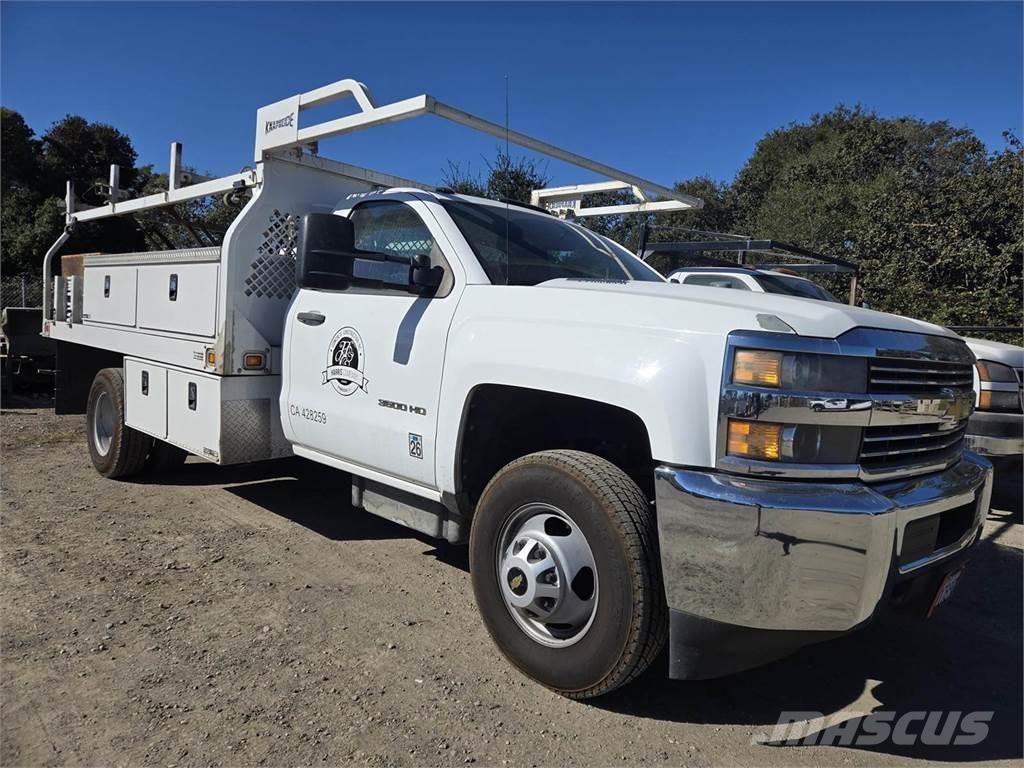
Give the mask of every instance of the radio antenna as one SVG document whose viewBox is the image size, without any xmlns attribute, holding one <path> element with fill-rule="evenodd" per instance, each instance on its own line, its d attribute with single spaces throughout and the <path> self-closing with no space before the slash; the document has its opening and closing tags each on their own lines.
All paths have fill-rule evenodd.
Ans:
<svg viewBox="0 0 1024 768">
<path fill-rule="evenodd" d="M 511 281 L 511 261 L 509 227 L 509 194 L 510 190 L 506 190 L 505 196 L 505 223 L 506 245 L 506 285 L 509 285 Z M 509 78 L 506 73 L 505 80 L 505 165 L 507 170 L 510 166 L 511 162 L 509 151 L 509 124 L 510 120 L 509 97 Z"/>
</svg>

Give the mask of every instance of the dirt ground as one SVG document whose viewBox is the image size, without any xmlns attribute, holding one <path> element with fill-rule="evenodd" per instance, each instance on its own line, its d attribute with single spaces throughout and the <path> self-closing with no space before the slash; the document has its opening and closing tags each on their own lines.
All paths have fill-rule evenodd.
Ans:
<svg viewBox="0 0 1024 768">
<path fill-rule="evenodd" d="M 936 760 L 955 762 L 1018 762 L 1022 756 L 1022 528 L 1019 510 L 991 515 L 963 582 L 943 612 L 927 623 L 888 617 L 849 637 L 810 648 L 769 666 L 721 681 L 669 682 L 661 662 L 631 687 L 593 702 L 570 702 L 528 681 L 500 657 L 478 619 L 470 590 L 465 549 L 431 542 L 393 524 L 349 510 L 345 488 L 301 460 L 223 469 L 192 459 L 179 473 L 138 482 L 107 481 L 93 471 L 85 448 L 82 417 L 60 417 L 30 402 L 2 412 L 2 435 L 2 651 L 0 763 L 5 766 L 82 765 L 310 765 L 350 763 L 373 765 L 806 765 L 869 766 Z M 765 745 L 761 742 L 784 710 L 862 713 L 878 710 L 993 710 L 989 736 L 979 745 L 944 747 L 882 745 L 862 748 Z"/>
</svg>

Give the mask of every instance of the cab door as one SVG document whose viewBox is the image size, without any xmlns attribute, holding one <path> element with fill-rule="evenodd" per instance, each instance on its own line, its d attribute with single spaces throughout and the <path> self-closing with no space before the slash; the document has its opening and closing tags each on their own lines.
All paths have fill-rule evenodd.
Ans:
<svg viewBox="0 0 1024 768">
<path fill-rule="evenodd" d="M 445 269 L 440 288 L 429 298 L 396 288 L 355 286 L 343 291 L 299 290 L 289 311 L 286 332 L 288 340 L 284 402 L 293 442 L 312 451 L 430 488 L 435 488 L 435 445 L 439 396 L 448 330 L 465 280 L 457 259 L 445 257 L 452 248 L 426 205 L 411 193 L 391 193 L 357 204 L 351 211 L 356 249 L 403 256 L 430 255 L 431 264 Z M 403 264 L 356 261 L 354 276 L 380 280 L 386 272 L 401 280 L 409 271 Z"/>
</svg>

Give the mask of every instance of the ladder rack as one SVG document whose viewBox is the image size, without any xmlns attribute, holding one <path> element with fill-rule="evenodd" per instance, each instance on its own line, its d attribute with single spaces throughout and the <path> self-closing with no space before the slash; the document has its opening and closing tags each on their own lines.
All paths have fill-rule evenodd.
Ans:
<svg viewBox="0 0 1024 768">
<path fill-rule="evenodd" d="M 314 144 L 318 141 L 374 126 L 431 114 L 537 152 L 683 204 L 682 208 L 702 208 L 704 201 L 652 181 L 585 157 L 450 106 L 427 94 L 380 106 L 375 104 L 366 86 L 352 79 L 345 79 L 308 92 L 296 95 L 262 108 L 257 112 L 255 159 L 258 163 L 268 151 Z M 301 111 L 349 96 L 356 101 L 359 111 L 354 114 L 304 128 L 298 126 Z"/>
<path fill-rule="evenodd" d="M 379 125 L 431 114 L 609 178 L 616 189 L 632 187 L 639 201 L 636 211 L 675 210 L 703 207 L 703 201 L 652 181 L 569 151 L 448 105 L 427 94 L 377 106 L 365 85 L 353 79 L 343 79 L 262 107 L 257 112 L 255 151 L 256 168 L 218 178 L 191 177 L 181 170 L 181 143 L 171 144 L 169 184 L 166 191 L 134 199 L 122 199 L 124 193 L 119 187 L 119 168 L 111 165 L 108 204 L 89 208 L 78 203 L 71 181 L 66 186 L 66 227 L 44 256 L 43 271 L 44 318 L 50 318 L 50 296 L 53 258 L 78 223 L 169 206 L 195 199 L 253 188 L 262 184 L 262 163 L 271 157 L 306 164 L 330 165 L 332 172 L 352 176 L 381 185 L 431 189 L 426 185 L 316 157 L 318 141 Z M 358 110 L 353 114 L 306 127 L 300 127 L 300 115 L 304 110 L 346 98 L 354 99 Z M 664 197 L 663 201 L 647 201 L 644 192 Z M 595 208 L 589 215 L 600 215 Z M 579 185 L 578 190 L 594 185 Z M 625 212 L 617 206 L 615 212 Z"/>
</svg>

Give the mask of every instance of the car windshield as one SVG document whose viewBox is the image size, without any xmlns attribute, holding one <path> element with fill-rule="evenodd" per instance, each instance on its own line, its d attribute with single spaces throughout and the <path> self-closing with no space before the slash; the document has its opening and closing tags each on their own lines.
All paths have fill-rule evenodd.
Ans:
<svg viewBox="0 0 1024 768">
<path fill-rule="evenodd" d="M 837 303 L 840 303 L 831 293 L 811 281 L 800 278 L 796 278 L 778 274 L 771 275 L 760 273 L 754 276 L 755 280 L 763 287 L 766 292 L 782 294 Z"/>
<path fill-rule="evenodd" d="M 663 281 L 661 276 L 619 245 L 578 225 L 511 205 L 506 207 L 445 199 L 442 204 L 458 227 L 493 284 L 534 285 L 557 278 L 581 278 L 585 279 Z"/>
</svg>

